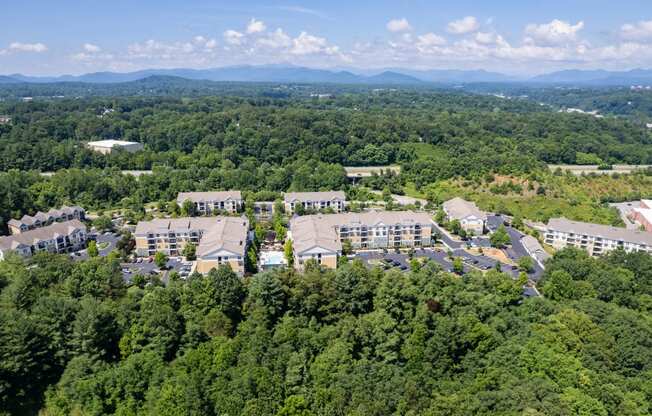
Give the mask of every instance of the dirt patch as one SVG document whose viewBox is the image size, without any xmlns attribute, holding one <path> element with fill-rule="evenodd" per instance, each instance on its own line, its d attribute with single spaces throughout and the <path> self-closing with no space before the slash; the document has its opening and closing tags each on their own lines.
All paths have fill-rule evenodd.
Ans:
<svg viewBox="0 0 652 416">
<path fill-rule="evenodd" d="M 482 254 L 488 257 L 501 262 L 505 264 L 512 265 L 516 265 L 502 250 L 494 248 L 483 248 L 482 253 L 476 248 L 466 250 L 470 253 L 476 255 Z"/>
</svg>

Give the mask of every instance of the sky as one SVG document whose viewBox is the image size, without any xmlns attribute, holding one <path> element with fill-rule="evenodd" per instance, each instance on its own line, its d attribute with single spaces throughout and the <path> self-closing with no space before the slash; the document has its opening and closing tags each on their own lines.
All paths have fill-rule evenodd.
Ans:
<svg viewBox="0 0 652 416">
<path fill-rule="evenodd" d="M 623 70 L 652 67 L 652 0 L 646 0 L 368 0 L 259 1 L 247 0 L 102 0 L 24 0 L 8 2 L 0 14 L 0 74 L 54 75 L 109 71 L 124 72 L 152 68 L 209 68 L 236 65 L 288 64 L 319 68 L 354 69 L 371 72 L 387 68 L 431 69 L 481 69 L 516 75 L 532 75 L 564 69 L 596 69 Z"/>
</svg>

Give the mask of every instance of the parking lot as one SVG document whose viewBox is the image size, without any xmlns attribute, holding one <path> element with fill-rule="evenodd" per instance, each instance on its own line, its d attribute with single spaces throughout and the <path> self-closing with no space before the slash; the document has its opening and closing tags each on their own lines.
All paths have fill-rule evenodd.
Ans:
<svg viewBox="0 0 652 416">
<path fill-rule="evenodd" d="M 463 250 L 463 246 L 470 246 L 487 248 L 491 246 L 489 237 L 485 236 L 478 236 L 473 238 L 468 241 L 462 241 L 455 239 L 438 226 L 434 226 L 441 236 L 441 240 L 447 247 L 453 251 L 456 256 L 464 257 L 466 262 L 486 271 L 488 265 L 495 268 L 496 260 L 490 258 L 482 255 L 474 256 L 467 253 Z M 487 228 L 492 232 L 496 231 L 501 225 L 505 225 L 505 228 L 510 238 L 510 246 L 503 250 L 509 258 L 515 262 L 522 257 L 530 255 L 520 241 L 524 234 L 505 223 L 505 218 L 500 215 L 487 215 Z M 530 280 L 538 281 L 543 273 L 543 270 L 539 264 L 534 262 L 533 270 L 528 276 Z M 501 270 L 512 274 L 518 276 L 519 270 L 507 264 L 501 264 Z"/>
<path fill-rule="evenodd" d="M 359 252 L 353 257 L 360 259 L 370 267 L 378 265 L 386 269 L 395 268 L 402 271 L 406 271 L 410 270 L 410 260 L 408 254 L 391 252 L 370 252 Z M 462 258 L 464 274 L 474 269 L 481 270 L 488 270 L 496 266 L 497 261 L 486 256 L 480 255 L 473 255 L 460 248 L 453 251 L 453 256 Z M 445 270 L 451 272 L 453 271 L 453 264 L 446 251 L 439 249 L 425 248 L 415 250 L 414 258 L 427 258 L 436 262 Z M 519 271 L 512 266 L 501 263 L 501 270 L 511 274 L 515 277 L 519 275 Z"/>
<path fill-rule="evenodd" d="M 152 258 L 137 258 L 134 262 L 126 263 L 121 263 L 121 268 L 123 276 L 126 282 L 130 283 L 135 275 L 141 274 L 139 275 L 148 276 L 157 275 L 162 273 L 162 281 L 166 284 L 170 273 L 176 271 L 183 278 L 188 276 L 192 267 L 192 262 L 184 262 L 181 258 L 174 257 L 169 259 L 168 259 L 165 270 L 160 270 L 153 260 Z"/>
</svg>

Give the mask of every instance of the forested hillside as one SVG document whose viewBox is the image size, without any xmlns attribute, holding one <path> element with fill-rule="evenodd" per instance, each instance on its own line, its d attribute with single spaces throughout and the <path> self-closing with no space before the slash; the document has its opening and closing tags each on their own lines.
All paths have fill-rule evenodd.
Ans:
<svg viewBox="0 0 652 416">
<path fill-rule="evenodd" d="M 369 271 L 360 263 L 347 264 L 332 272 L 311 268 L 303 274 L 288 272 L 257 274 L 243 282 L 226 268 L 162 286 L 154 281 L 146 286 L 124 288 L 115 257 L 75 263 L 65 257 L 37 256 L 27 266 L 17 259 L 0 263 L 0 339 L 0 406 L 8 414 L 32 413 L 43 406 L 43 415 L 151 414 L 156 415 L 389 415 L 483 415 L 506 414 L 549 415 L 648 415 L 652 398 L 652 258 L 646 254 L 615 254 L 602 260 L 591 259 L 581 252 L 569 250 L 558 253 L 550 263 L 543 282 L 545 298 L 522 299 L 520 283 L 499 272 L 473 273 L 461 278 L 428 263 L 408 273 Z"/>
<path fill-rule="evenodd" d="M 491 190 L 494 175 L 525 179 L 548 199 L 556 181 L 547 174 L 546 163 L 574 163 L 592 159 L 608 163 L 650 163 L 652 159 L 651 133 L 634 120 L 562 114 L 523 100 L 508 100 L 459 92 L 376 89 L 330 86 L 291 86 L 277 87 L 241 84 L 250 92 L 216 97 L 190 98 L 152 97 L 127 97 L 36 100 L 32 102 L 7 101 L 0 103 L 0 113 L 12 118 L 0 127 L 0 230 L 10 218 L 72 202 L 94 210 L 117 208 L 132 211 L 131 218 L 142 218 L 145 204 L 154 202 L 165 205 L 181 191 L 227 189 L 276 192 L 343 189 L 351 191 L 343 166 L 399 164 L 403 168 L 400 176 L 372 178 L 367 184 L 378 190 L 388 188 L 395 193 L 413 192 L 436 203 L 438 191 L 431 190 L 445 181 L 471 183 L 483 190 Z M 606 191 L 589 199 L 576 197 L 585 190 L 568 186 L 553 195 L 568 202 L 555 205 L 574 207 L 562 213 L 573 218 L 611 223 L 614 217 L 600 212 L 602 202 L 644 196 L 648 188 L 616 182 Z M 85 148 L 84 142 L 101 139 L 123 139 L 145 143 L 145 150 L 134 154 L 123 152 L 102 155 Z M 136 178 L 118 173 L 122 170 L 153 170 L 153 174 Z M 336 90 L 334 97 L 310 97 L 309 91 L 325 91 Z M 285 99 L 265 96 L 271 91 L 284 91 Z M 24 171 L 58 172 L 49 178 Z M 495 200 L 488 209 L 502 210 Z M 535 215 L 535 219 L 544 219 L 551 214 Z M 503 212 L 515 214 L 508 206 Z"/>
<path fill-rule="evenodd" d="M 0 113 L 12 116 L 12 123 L 0 126 L 0 171 L 15 168 L 48 171 L 71 167 L 93 167 L 116 166 L 122 169 L 148 169 L 155 165 L 178 167 L 209 164 L 213 168 L 228 160 L 237 166 L 248 160 L 276 165 L 312 160 L 345 165 L 379 165 L 411 162 L 414 156 L 400 149 L 402 143 L 431 143 L 439 148 L 446 163 L 436 169 L 435 179 L 493 171 L 510 172 L 528 172 L 544 163 L 576 163 L 578 153 L 594 155 L 608 163 L 648 164 L 652 161 L 652 140 L 648 131 L 639 124 L 614 118 L 597 119 L 553 112 L 534 104 L 458 93 L 421 93 L 405 91 L 382 91 L 356 94 L 344 94 L 333 99 L 290 98 L 286 99 L 256 98 L 200 98 L 191 100 L 167 98 L 126 98 L 41 101 L 0 105 Z M 148 150 L 136 155 L 99 156 L 83 148 L 82 142 L 95 139 L 121 139 L 143 142 Z"/>
</svg>

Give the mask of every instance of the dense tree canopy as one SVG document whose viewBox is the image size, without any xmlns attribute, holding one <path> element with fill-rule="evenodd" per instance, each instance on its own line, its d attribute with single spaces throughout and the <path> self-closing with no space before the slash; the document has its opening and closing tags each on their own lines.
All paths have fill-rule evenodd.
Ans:
<svg viewBox="0 0 652 416">
<path fill-rule="evenodd" d="M 304 274 L 280 272 L 256 274 L 243 282 L 225 267 L 164 286 L 153 285 L 125 290 L 110 260 L 97 258 L 77 264 L 63 256 L 37 256 L 27 265 L 17 258 L 0 263 L 3 286 L 0 296 L 1 407 L 9 414 L 32 413 L 43 407 L 46 414 L 216 414 L 244 415 L 265 414 L 411 414 L 450 415 L 515 414 L 590 415 L 647 415 L 652 394 L 652 328 L 649 275 L 652 265 L 649 255 L 616 253 L 598 261 L 571 249 L 555 254 L 545 274 L 544 298 L 522 299 L 520 283 L 502 272 L 472 273 L 460 278 L 428 263 L 408 273 L 368 270 L 358 261 L 342 265 L 337 271 L 324 271 L 310 264 Z"/>
</svg>

